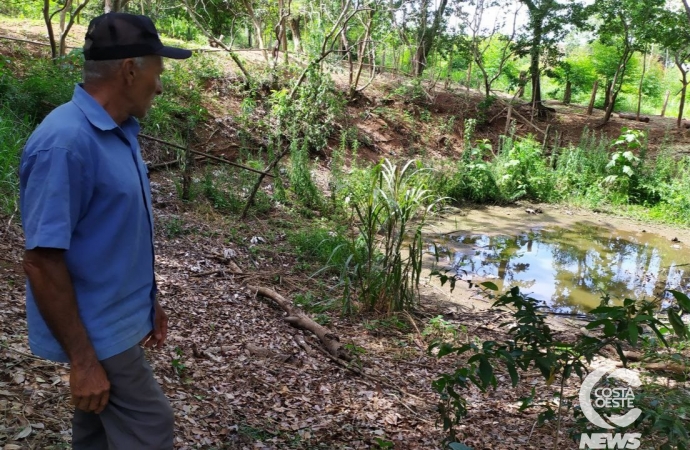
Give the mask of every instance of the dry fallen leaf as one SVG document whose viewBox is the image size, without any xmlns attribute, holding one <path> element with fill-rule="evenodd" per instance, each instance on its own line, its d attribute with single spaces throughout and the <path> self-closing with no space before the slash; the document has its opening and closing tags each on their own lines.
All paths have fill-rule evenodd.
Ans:
<svg viewBox="0 0 690 450">
<path fill-rule="evenodd" d="M 32 430 L 31 424 L 23 429 L 15 436 L 14 440 L 19 440 L 23 439 L 27 437 L 31 434 Z"/>
</svg>

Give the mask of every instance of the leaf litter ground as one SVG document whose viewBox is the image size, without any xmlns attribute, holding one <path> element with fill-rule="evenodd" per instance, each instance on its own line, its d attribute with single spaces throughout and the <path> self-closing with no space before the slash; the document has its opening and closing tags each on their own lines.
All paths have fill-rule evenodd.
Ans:
<svg viewBox="0 0 690 450">
<path fill-rule="evenodd" d="M 432 382 L 441 372 L 453 370 L 452 357 L 439 361 L 425 352 L 430 339 L 419 332 L 429 318 L 446 313 L 447 320 L 468 327 L 466 337 L 501 338 L 503 331 L 496 325 L 502 321 L 498 312 L 456 308 L 449 314 L 447 305 L 426 297 L 414 316 L 415 328 L 367 327 L 331 311 L 329 327 L 349 348 L 358 349 L 358 364 L 368 376 L 362 377 L 324 357 L 315 338 L 283 322 L 284 313 L 268 300 L 250 295 L 245 283 L 269 287 L 289 298 L 308 289 L 312 280 L 294 270 L 295 256 L 280 249 L 285 236 L 261 219 L 245 224 L 235 223 L 211 211 L 203 213 L 177 202 L 173 180 L 163 174 L 154 176 L 154 207 L 157 220 L 157 274 L 161 301 L 170 316 L 170 331 L 165 349 L 147 352 L 157 377 L 171 401 L 176 415 L 176 449 L 281 449 L 358 449 L 379 448 L 376 443 L 389 441 L 398 449 L 443 449 Z M 1 297 L 0 340 L 0 443 L 6 448 L 68 448 L 71 438 L 68 367 L 33 358 L 28 347 L 24 303 L 24 276 L 21 268 L 22 236 L 16 220 L 6 227 L 0 245 Z M 546 387 L 537 374 L 527 376 L 527 382 L 512 390 L 507 374 L 499 374 L 499 389 L 486 394 L 473 390 L 467 392 L 470 414 L 459 429 L 466 443 L 476 449 L 544 448 L 553 445 L 554 425 L 535 427 L 536 412 L 519 412 L 519 398 L 527 395 L 534 385 L 539 402 L 553 401 L 556 387 Z M 562 431 L 561 448 L 578 447 Z"/>
</svg>

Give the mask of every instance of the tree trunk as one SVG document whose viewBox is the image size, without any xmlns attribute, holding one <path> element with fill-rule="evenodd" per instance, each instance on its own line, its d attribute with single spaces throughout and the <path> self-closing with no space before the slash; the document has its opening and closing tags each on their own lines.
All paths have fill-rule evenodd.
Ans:
<svg viewBox="0 0 690 450">
<path fill-rule="evenodd" d="M 641 122 L 648 123 L 650 122 L 650 118 L 645 116 L 640 116 L 638 112 L 638 114 L 629 114 L 619 113 L 618 116 L 623 119 L 637 121 Z"/>
<path fill-rule="evenodd" d="M 682 122 L 684 113 L 684 109 L 686 98 L 688 82 L 687 77 L 687 71 L 683 71 L 682 73 L 683 79 L 682 77 L 683 86 L 681 92 L 681 97 L 680 101 L 678 117 L 677 122 L 677 127 L 680 128 L 682 127 Z"/>
<path fill-rule="evenodd" d="M 605 94 L 604 104 L 603 106 L 605 110 L 607 110 L 610 103 L 611 96 L 612 92 L 612 81 L 608 79 Z"/>
<path fill-rule="evenodd" d="M 64 8 L 60 14 L 60 35 L 64 34 L 65 28 L 65 23 L 66 17 L 68 10 L 71 12 L 72 6 L 72 0 L 66 0 Z"/>
<path fill-rule="evenodd" d="M 563 102 L 565 105 L 569 105 L 571 103 L 572 95 L 572 82 L 571 80 L 567 80 L 565 90 Z"/>
<path fill-rule="evenodd" d="M 289 21 L 292 33 L 293 45 L 293 52 L 300 54 L 303 52 L 301 34 L 300 25 L 301 19 L 301 15 L 296 17 L 291 17 Z"/>
<path fill-rule="evenodd" d="M 588 108 L 587 115 L 592 115 L 596 98 L 597 92 L 598 90 L 599 80 L 595 80 Z"/>
<path fill-rule="evenodd" d="M 543 24 L 540 18 L 534 16 L 533 12 L 533 34 L 532 47 L 530 51 L 530 70 L 532 86 L 532 105 L 537 111 L 537 115 L 540 119 L 546 117 L 546 111 L 542 104 L 540 77 L 540 61 L 541 45 L 543 30 Z"/>
<path fill-rule="evenodd" d="M 689 20 L 690 22 L 690 2 L 689 4 L 688 0 L 682 0 L 683 2 L 684 7 Z"/>
<path fill-rule="evenodd" d="M 46 24 L 51 50 L 51 56 L 54 62 L 57 58 L 57 44 L 55 38 L 54 32 L 51 21 L 52 17 L 50 14 L 50 0 L 44 0 L 43 13 L 44 20 Z"/>
<path fill-rule="evenodd" d="M 517 98 L 522 99 L 524 98 L 526 81 L 527 83 L 526 76 L 527 74 L 523 71 L 521 71 L 519 77 L 519 86 L 517 94 Z"/>
<path fill-rule="evenodd" d="M 471 59 L 470 60 L 468 64 L 468 68 L 466 82 L 466 86 L 468 90 L 470 89 L 471 85 L 471 81 L 473 66 L 472 68 L 473 63 Z"/>
<path fill-rule="evenodd" d="M 642 95 L 642 91 L 644 79 L 646 72 L 647 57 L 646 50 L 643 54 L 643 68 L 640 80 L 638 91 L 638 95 L 637 116 L 637 120 L 639 120 L 640 116 L 641 109 Z"/>
<path fill-rule="evenodd" d="M 353 100 L 357 88 L 363 67 L 365 54 L 369 41 L 375 14 L 373 8 L 369 13 L 369 17 L 367 22 L 363 41 L 361 43 L 360 50 L 358 53 L 358 66 L 356 74 L 353 82 L 351 73 L 350 80 L 350 89 L 349 98 Z M 369 64 L 373 67 L 373 63 L 369 57 Z"/>
<path fill-rule="evenodd" d="M 104 13 L 115 12 L 121 12 L 125 7 L 128 4 L 129 0 L 104 0 Z"/>
<path fill-rule="evenodd" d="M 451 48 L 447 64 L 447 69 L 445 85 L 445 86 L 446 91 L 449 87 L 451 83 L 452 79 L 453 66 L 454 50 L 454 44 Z"/>
<path fill-rule="evenodd" d="M 662 109 L 661 113 L 661 117 L 665 117 L 666 112 L 670 96 L 670 91 L 667 90 L 666 92 L 665 99 Z"/>
<path fill-rule="evenodd" d="M 280 43 L 280 48 L 282 52 L 287 52 L 287 27 L 285 23 L 286 21 L 284 0 L 279 0 L 279 9 L 281 18 L 279 39 Z"/>
<path fill-rule="evenodd" d="M 246 11 L 249 15 L 256 35 L 257 43 L 261 49 L 264 59 L 268 64 L 269 60 L 269 57 L 264 43 L 263 32 L 261 24 L 254 11 L 251 1 L 247 0 L 242 1 Z"/>
<path fill-rule="evenodd" d="M 602 125 L 608 122 L 612 114 L 615 107 L 616 101 L 622 87 L 623 81 L 626 71 L 628 62 L 632 56 L 633 52 L 628 46 L 624 51 L 618 68 L 611 83 L 609 102 Z"/>
<path fill-rule="evenodd" d="M 421 22 L 418 37 L 418 41 L 413 60 L 413 72 L 414 76 L 419 77 L 423 74 L 427 64 L 427 59 L 438 33 L 447 4 L 449 0 L 441 0 L 439 5 L 434 14 L 434 19 L 431 28 L 427 28 L 428 14 L 428 9 L 430 0 L 423 0 L 420 12 L 421 16 Z"/>
</svg>

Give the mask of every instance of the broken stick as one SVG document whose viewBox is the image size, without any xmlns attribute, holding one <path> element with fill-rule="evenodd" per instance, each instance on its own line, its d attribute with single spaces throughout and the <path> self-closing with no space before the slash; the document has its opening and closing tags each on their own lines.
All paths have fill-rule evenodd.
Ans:
<svg viewBox="0 0 690 450">
<path fill-rule="evenodd" d="M 335 358 L 342 359 L 349 362 L 352 358 L 340 342 L 338 337 L 325 327 L 317 323 L 289 301 L 273 290 L 263 287 L 247 285 L 247 288 L 254 294 L 263 296 L 273 301 L 289 315 L 285 319 L 286 322 L 296 328 L 309 331 L 317 336 L 326 350 Z"/>
</svg>

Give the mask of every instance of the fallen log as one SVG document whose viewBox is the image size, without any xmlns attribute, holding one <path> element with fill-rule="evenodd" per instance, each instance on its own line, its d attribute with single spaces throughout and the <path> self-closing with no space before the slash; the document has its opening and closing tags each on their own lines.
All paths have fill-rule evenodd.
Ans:
<svg viewBox="0 0 690 450">
<path fill-rule="evenodd" d="M 253 294 L 265 297 L 275 302 L 288 315 L 284 320 L 293 327 L 311 332 L 317 336 L 321 342 L 323 346 L 333 357 L 347 361 L 352 361 L 352 356 L 348 353 L 340 342 L 337 336 L 325 327 L 317 323 L 289 301 L 273 290 L 263 287 L 247 285 L 247 287 Z"/>
<path fill-rule="evenodd" d="M 619 116 L 619 118 L 647 123 L 651 122 L 650 121 L 650 118 L 646 116 L 639 116 L 639 120 L 637 115 L 633 114 L 627 114 L 621 113 L 617 115 Z"/>
<path fill-rule="evenodd" d="M 624 351 L 623 354 L 629 362 L 641 362 L 641 368 L 645 370 L 652 371 L 667 372 L 683 376 L 690 374 L 690 366 L 683 364 L 672 362 L 645 362 L 645 356 L 638 352 Z M 622 363 L 617 363 L 617 365 L 622 367 Z"/>
</svg>

